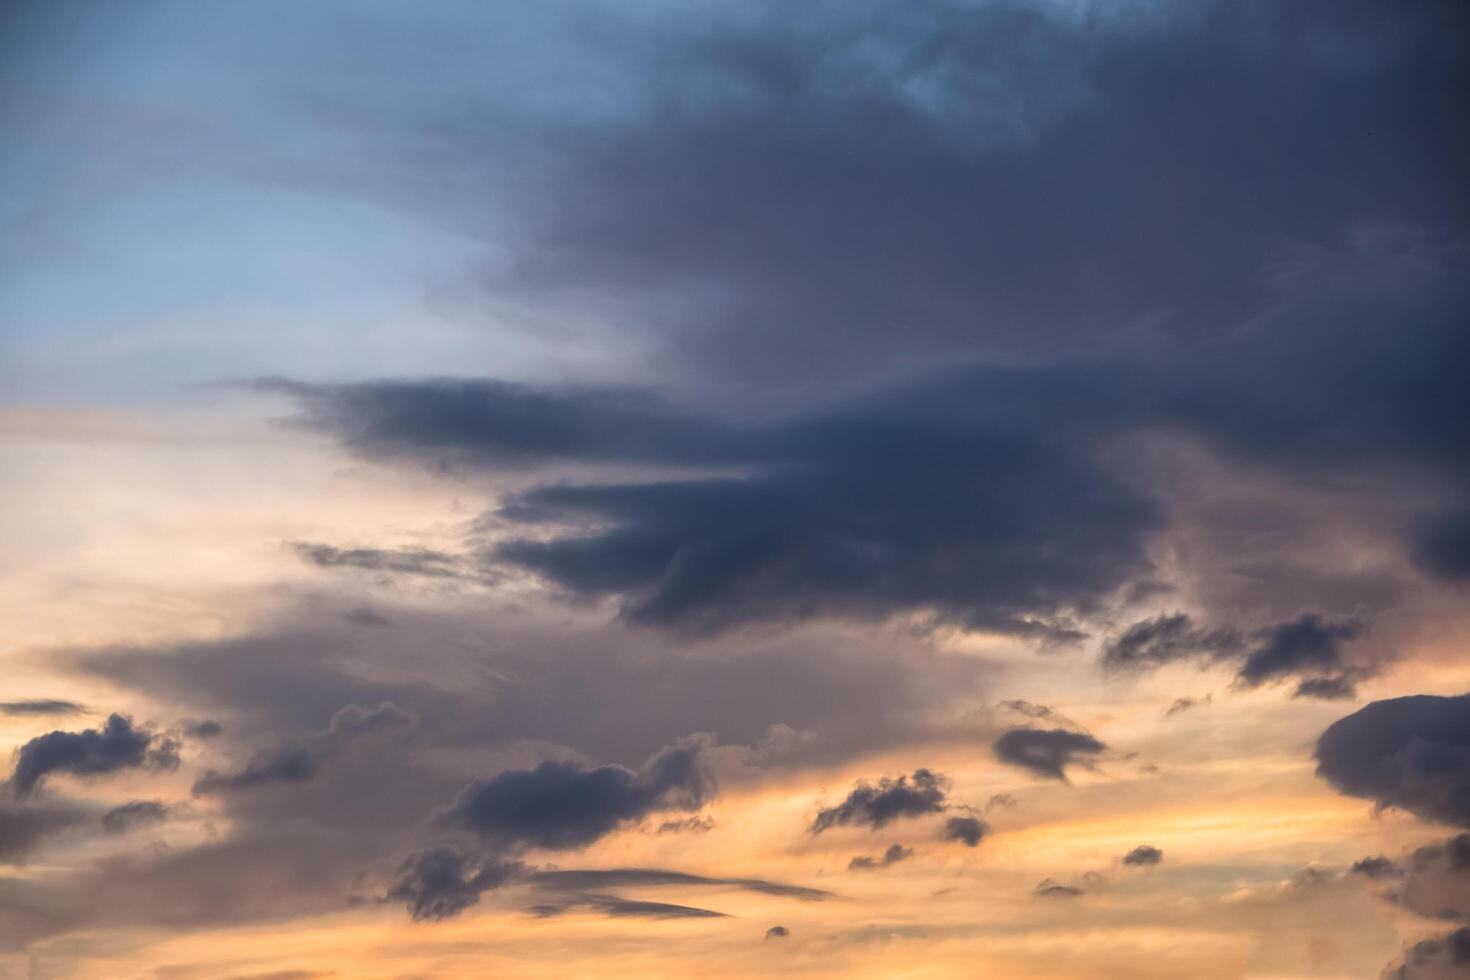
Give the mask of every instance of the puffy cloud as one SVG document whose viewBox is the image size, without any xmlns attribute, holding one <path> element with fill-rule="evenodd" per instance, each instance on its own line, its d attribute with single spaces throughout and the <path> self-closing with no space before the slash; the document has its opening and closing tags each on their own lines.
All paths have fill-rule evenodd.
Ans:
<svg viewBox="0 0 1470 980">
<path fill-rule="evenodd" d="M 20 748 L 11 782 L 17 796 L 28 796 L 49 774 L 61 772 L 84 776 L 97 775 L 156 763 L 163 768 L 177 766 L 177 755 L 166 740 L 157 740 L 153 733 L 134 727 L 131 718 L 120 714 L 111 714 L 102 728 L 76 732 L 56 731 L 34 738 Z M 161 750 L 156 756 L 150 756 L 150 747 Z"/>
<path fill-rule="evenodd" d="M 951 817 L 945 822 L 944 839 L 948 841 L 958 841 L 971 848 L 977 847 L 988 828 L 984 822 L 974 817 Z"/>
<path fill-rule="evenodd" d="M 1429 820 L 1470 827 L 1470 695 L 1447 697 L 1417 695 L 1374 702 L 1330 725 L 1319 738 L 1316 747 L 1317 773 L 1343 794 L 1374 800 L 1379 807 L 1397 807 Z"/>
<path fill-rule="evenodd" d="M 509 770 L 468 785 L 441 819 L 445 825 L 468 830 L 486 839 L 508 846 L 528 846 L 561 849 L 584 847 L 619 828 L 661 810 L 697 810 L 713 796 L 717 787 L 701 753 L 707 742 L 693 737 L 658 752 L 637 771 L 614 765 L 591 768 L 575 762 L 546 761 L 529 770 Z"/>
<path fill-rule="evenodd" d="M 903 861 L 913 856 L 914 852 L 912 848 L 907 848 L 900 844 L 894 843 L 877 859 L 870 856 L 858 856 L 851 859 L 848 866 L 848 871 L 864 871 L 882 869 Z"/>
<path fill-rule="evenodd" d="M 1448 934 L 1420 941 L 1406 951 L 1403 963 L 1384 972 L 1382 980 L 1457 980 L 1464 977 L 1470 968 L 1470 928 L 1460 928 Z"/>
<path fill-rule="evenodd" d="M 1104 752 L 1107 746 L 1089 734 L 1061 729 L 1048 730 L 1021 728 L 1005 732 L 996 740 L 993 746 L 996 757 L 1006 763 L 1024 768 L 1044 777 L 1067 781 L 1065 769 L 1072 764 L 1088 765 L 1090 761 L 1084 757 Z"/>
<path fill-rule="evenodd" d="M 940 812 L 946 808 L 947 781 L 943 776 L 924 769 L 918 769 L 910 776 L 882 777 L 876 786 L 860 782 L 838 806 L 819 810 L 810 829 L 813 834 L 818 834 L 834 826 L 868 826 L 876 831 L 898 819 Z"/>
<path fill-rule="evenodd" d="M 385 901 L 403 902 L 414 920 L 439 920 L 449 918 L 478 903 L 482 892 L 501 886 L 524 869 L 518 862 L 494 861 L 474 861 L 450 846 L 437 846 L 405 858 L 385 895 Z"/>
<path fill-rule="evenodd" d="M 1159 864 L 1162 860 L 1163 854 L 1161 849 L 1148 845 L 1139 845 L 1122 858 L 1122 864 L 1129 866 L 1151 866 Z"/>
</svg>

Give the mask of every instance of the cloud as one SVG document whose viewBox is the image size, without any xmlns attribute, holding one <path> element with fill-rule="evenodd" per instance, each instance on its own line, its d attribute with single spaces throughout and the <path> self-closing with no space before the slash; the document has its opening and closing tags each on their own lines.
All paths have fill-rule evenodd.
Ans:
<svg viewBox="0 0 1470 980">
<path fill-rule="evenodd" d="M 1464 976 L 1466 970 L 1470 965 L 1470 928 L 1460 928 L 1442 936 L 1422 940 L 1407 950 L 1402 964 L 1383 973 L 1384 980 L 1455 980 Z"/>
<path fill-rule="evenodd" d="M 777 925 L 769 928 L 765 934 L 765 940 L 781 939 L 788 938 L 790 934 L 786 926 Z"/>
<path fill-rule="evenodd" d="M 417 720 L 392 702 L 384 701 L 373 709 L 351 704 L 334 713 L 327 729 L 291 743 L 258 753 L 238 773 L 226 774 L 210 771 L 196 781 L 193 790 L 196 796 L 230 792 L 277 783 L 303 782 L 315 778 L 325 764 L 335 757 L 349 741 L 374 734 L 413 726 Z"/>
<path fill-rule="evenodd" d="M 386 891 L 384 901 L 403 902 L 415 921 L 447 919 L 478 903 L 482 892 L 499 887 L 522 872 L 523 866 L 516 862 L 471 860 L 451 846 L 437 846 L 407 857 L 400 866 L 396 878 Z"/>
<path fill-rule="evenodd" d="M 898 819 L 940 812 L 946 808 L 947 779 L 926 769 L 918 769 L 910 776 L 882 777 L 876 786 L 860 781 L 844 801 L 836 806 L 818 811 L 811 828 L 812 834 L 818 834 L 834 826 L 868 826 L 876 831 Z"/>
<path fill-rule="evenodd" d="M 1470 508 L 1436 516 L 1425 521 L 1415 530 L 1411 547 L 1411 555 L 1418 566 L 1427 573 L 1445 580 L 1462 581 L 1470 577 Z"/>
<path fill-rule="evenodd" d="M 725 913 L 702 908 L 667 903 L 628 899 L 613 895 L 587 893 L 565 900 L 559 904 L 545 903 L 532 906 L 530 911 L 539 917 L 548 917 L 562 914 L 568 911 L 586 909 L 617 918 L 628 917 L 660 919 L 711 918 L 727 917 Z"/>
<path fill-rule="evenodd" d="M 220 722 L 210 719 L 190 721 L 183 726 L 184 734 L 188 737 L 203 740 L 215 738 L 223 734 L 223 727 Z"/>
<path fill-rule="evenodd" d="M 1350 873 L 1357 874 L 1374 879 L 1389 877 L 1398 873 L 1398 869 L 1390 859 L 1381 855 L 1366 857 L 1355 862 L 1350 869 Z"/>
<path fill-rule="evenodd" d="M 20 797 L 28 796 L 49 774 L 60 772 L 83 776 L 101 775 L 123 769 L 154 765 L 164 768 L 176 766 L 178 761 L 167 740 L 158 739 L 150 732 L 134 727 L 130 717 L 112 713 L 102 728 L 77 732 L 55 731 L 32 739 L 20 748 L 11 781 L 15 794 Z M 150 756 L 150 747 L 162 751 Z"/>
<path fill-rule="evenodd" d="M 509 770 L 467 786 L 441 820 L 444 825 L 464 829 L 503 845 L 564 849 L 584 847 L 622 827 L 661 810 L 697 810 L 713 796 L 717 787 L 701 754 L 708 742 L 692 737 L 656 753 L 637 771 L 614 765 L 591 768 L 575 762 L 546 761 L 529 770 Z"/>
<path fill-rule="evenodd" d="M 86 707 L 78 703 L 67 700 L 55 699 L 27 699 L 18 701 L 0 702 L 0 714 L 12 716 L 32 716 L 62 714 L 79 714 L 89 711 Z"/>
<path fill-rule="evenodd" d="M 976 817 L 951 817 L 945 822 L 944 839 L 948 841 L 958 841 L 969 847 L 973 848 L 977 846 L 988 829 L 987 825 Z"/>
<path fill-rule="evenodd" d="M 1122 863 L 1126 866 L 1151 866 L 1159 864 L 1162 860 L 1163 854 L 1161 849 L 1148 845 L 1141 845 L 1135 848 L 1122 858 Z"/>
<path fill-rule="evenodd" d="M 755 878 L 703 876 L 661 869 L 635 868 L 579 869 L 537 871 L 526 876 L 529 882 L 542 887 L 561 890 L 580 890 L 619 887 L 646 887 L 655 886 L 688 887 L 692 886 L 729 887 L 777 897 L 792 898 L 805 901 L 819 901 L 832 897 L 832 893 L 824 890 Z"/>
<path fill-rule="evenodd" d="M 1320 735 L 1316 745 L 1317 773 L 1343 794 L 1374 800 L 1379 808 L 1396 807 L 1435 822 L 1470 827 L 1470 694 L 1453 697 L 1418 695 L 1374 702 L 1332 724 Z"/>
<path fill-rule="evenodd" d="M 1084 889 L 1075 886 L 1062 884 L 1052 879 L 1048 878 L 1041 881 L 1034 890 L 1034 894 L 1040 897 L 1053 898 L 1068 898 L 1077 897 L 1085 894 Z"/>
<path fill-rule="evenodd" d="M 914 852 L 912 848 L 906 848 L 900 844 L 894 843 L 878 858 L 867 856 L 858 856 L 851 859 L 848 866 L 848 871 L 864 871 L 882 869 L 903 861 L 913 856 Z"/>
<path fill-rule="evenodd" d="M 1065 767 L 1075 764 L 1088 765 L 1090 760 L 1078 757 L 1098 754 L 1106 750 L 1107 746 L 1088 734 L 1060 729 L 1045 730 L 1022 728 L 1004 732 L 995 742 L 993 746 L 996 757 L 1006 763 L 1027 769 L 1039 775 L 1067 782 Z"/>
<path fill-rule="evenodd" d="M 1200 698 L 1185 696 L 1178 697 L 1164 714 L 1165 719 L 1194 708 L 1210 704 L 1212 700 L 1212 694 L 1207 694 Z"/>
<path fill-rule="evenodd" d="M 1313 612 L 1245 635 L 1230 626 L 1207 629 L 1196 626 L 1188 614 L 1176 613 L 1137 622 L 1104 646 L 1103 666 L 1112 671 L 1143 670 L 1177 662 L 1204 664 L 1228 662 L 1235 666 L 1237 682 L 1248 688 L 1293 677 L 1301 678 L 1292 696 L 1334 700 L 1356 697 L 1356 681 L 1372 673 L 1370 668 L 1346 664 L 1341 653 L 1342 644 L 1360 637 L 1364 628 L 1357 620 L 1330 621 Z M 1181 697 L 1167 714 L 1189 709 L 1200 702 Z"/>
<path fill-rule="evenodd" d="M 1308 613 L 1293 622 L 1283 623 L 1267 631 L 1262 644 L 1248 654 L 1238 673 L 1239 680 L 1251 687 L 1282 676 L 1335 670 L 1341 663 L 1339 648 L 1341 642 L 1357 638 L 1362 630 L 1361 624 L 1354 621 L 1334 623 L 1323 620 L 1320 616 Z"/>
<path fill-rule="evenodd" d="M 385 575 L 403 575 L 442 579 L 486 580 L 488 576 L 478 571 L 462 557 L 440 551 L 425 549 L 338 548 L 327 544 L 296 541 L 289 546 L 304 560 L 322 569 L 352 569 L 381 573 Z"/>
<path fill-rule="evenodd" d="M 134 800 L 113 808 L 104 813 L 101 818 L 101 824 L 105 833 L 114 835 L 126 833 L 138 827 L 161 822 L 169 816 L 169 807 L 160 800 Z"/>
<path fill-rule="evenodd" d="M 47 838 L 58 835 L 89 822 L 91 815 L 81 807 L 64 805 L 14 807 L 0 806 L 0 864 L 19 864 Z"/>
</svg>

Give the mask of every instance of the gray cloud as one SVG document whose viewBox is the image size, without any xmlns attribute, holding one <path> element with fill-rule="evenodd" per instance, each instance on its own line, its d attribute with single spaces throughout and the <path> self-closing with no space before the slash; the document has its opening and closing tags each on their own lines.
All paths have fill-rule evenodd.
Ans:
<svg viewBox="0 0 1470 980">
<path fill-rule="evenodd" d="M 11 782 L 15 795 L 22 797 L 29 795 L 49 774 L 61 772 L 85 776 L 105 774 L 122 769 L 154 764 L 162 768 L 176 767 L 178 760 L 170 743 L 134 726 L 130 717 L 112 713 L 101 729 L 88 729 L 78 732 L 55 731 L 32 739 L 20 748 Z M 161 754 L 150 755 L 150 749 L 162 750 Z"/>
<path fill-rule="evenodd" d="M 160 800 L 134 800 L 108 810 L 101 817 L 102 829 L 108 834 L 123 834 L 139 827 L 161 822 L 169 816 L 169 807 Z"/>
<path fill-rule="evenodd" d="M 1034 894 L 1040 897 L 1051 898 L 1073 898 L 1085 894 L 1085 890 L 1079 887 L 1060 883 L 1049 878 L 1040 882 L 1034 890 Z"/>
<path fill-rule="evenodd" d="M 778 897 L 792 898 L 805 901 L 819 901 L 832 897 L 832 893 L 824 890 L 755 878 L 702 876 L 660 869 L 632 868 L 611 869 L 578 869 L 541 871 L 532 873 L 526 878 L 531 884 L 554 889 L 579 890 L 614 887 L 681 886 L 695 886 L 730 887 Z"/>
<path fill-rule="evenodd" d="M 1166 711 L 1163 717 L 1168 718 L 1186 711 L 1212 703 L 1213 694 L 1208 694 L 1202 697 L 1183 696 L 1176 699 Z"/>
<path fill-rule="evenodd" d="M 1048 730 L 1022 728 L 1009 730 L 998 737 L 993 746 L 996 757 L 1006 763 L 1027 769 L 1036 774 L 1066 782 L 1065 767 L 1075 764 L 1088 765 L 1088 760 L 1084 757 L 1104 752 L 1107 746 L 1088 734 L 1061 729 Z"/>
<path fill-rule="evenodd" d="M 1135 848 L 1122 858 L 1122 863 L 1127 866 L 1151 866 L 1159 864 L 1162 860 L 1163 854 L 1161 849 L 1148 845 L 1141 845 Z"/>
<path fill-rule="evenodd" d="M 1292 696 L 1334 700 L 1356 697 L 1356 681 L 1373 673 L 1370 667 L 1345 663 L 1341 648 L 1344 643 L 1358 638 L 1365 629 L 1357 620 L 1332 621 L 1312 612 L 1246 635 L 1232 627 L 1205 628 L 1196 626 L 1189 615 L 1176 613 L 1136 622 L 1104 646 L 1104 669 L 1119 671 L 1147 669 L 1174 662 L 1229 663 L 1235 667 L 1237 683 L 1250 688 L 1294 677 L 1300 678 Z M 1181 697 L 1169 711 L 1170 715 L 1194 706 L 1199 702 Z"/>
<path fill-rule="evenodd" d="M 386 891 L 384 901 L 403 902 L 415 921 L 448 919 L 478 903 L 483 892 L 500 886 L 520 874 L 524 867 L 517 862 L 495 861 L 474 861 L 449 846 L 437 846 L 410 856 L 401 864 L 396 878 Z"/>
<path fill-rule="evenodd" d="M 974 817 L 951 817 L 945 822 L 944 839 L 948 841 L 958 841 L 971 848 L 977 847 L 988 828 L 984 822 Z"/>
<path fill-rule="evenodd" d="M 813 821 L 811 832 L 816 835 L 835 826 L 854 825 L 880 829 L 898 819 L 942 812 L 947 806 L 946 795 L 948 783 L 944 776 L 925 769 L 918 769 L 910 776 L 882 777 L 876 786 L 860 782 L 843 801 L 836 806 L 820 810 Z"/>
<path fill-rule="evenodd" d="M 428 549 L 339 548 L 328 544 L 296 541 L 289 546 L 305 561 L 324 569 L 353 569 L 397 576 L 401 575 L 445 579 L 484 580 L 489 577 L 460 556 Z"/>
<path fill-rule="evenodd" d="M 885 868 L 908 859 L 913 856 L 914 852 L 912 848 L 907 848 L 900 844 L 894 843 L 877 859 L 870 856 L 858 856 L 851 859 L 848 865 L 848 871 L 867 871 Z"/>
<path fill-rule="evenodd" d="M 1433 821 L 1470 827 L 1470 695 L 1451 697 L 1420 695 L 1374 702 L 1330 725 L 1316 741 L 1317 773 L 1343 794 L 1374 800 L 1379 807 L 1396 807 Z"/>
<path fill-rule="evenodd" d="M 48 837 L 55 836 L 88 823 L 92 816 L 84 809 L 73 805 L 52 804 L 40 806 L 0 806 L 0 864 L 19 864 Z"/>
<path fill-rule="evenodd" d="M 57 699 L 26 699 L 0 703 L 0 714 L 12 716 L 34 716 L 60 714 L 76 714 L 85 713 L 88 709 L 84 706 L 72 701 Z"/>
<path fill-rule="evenodd" d="M 302 782 L 315 778 L 325 764 L 339 753 L 346 742 L 376 733 L 411 727 L 417 720 L 391 702 L 384 701 L 373 709 L 351 704 L 334 713 L 327 729 L 291 743 L 258 753 L 238 773 L 226 774 L 210 771 L 196 781 L 193 792 L 197 795 L 216 794 L 276 783 Z"/>
<path fill-rule="evenodd" d="M 765 934 L 765 940 L 780 939 L 788 938 L 790 934 L 786 926 L 777 925 L 769 928 Z"/>
<path fill-rule="evenodd" d="M 591 768 L 572 762 L 545 761 L 530 770 L 509 770 L 468 785 L 441 819 L 445 825 L 468 830 L 485 839 L 507 846 L 528 846 L 561 849 L 584 847 L 621 827 L 664 809 L 697 810 L 715 794 L 715 782 L 700 754 L 707 742 L 692 737 L 658 752 L 637 771 L 614 765 Z"/>
</svg>

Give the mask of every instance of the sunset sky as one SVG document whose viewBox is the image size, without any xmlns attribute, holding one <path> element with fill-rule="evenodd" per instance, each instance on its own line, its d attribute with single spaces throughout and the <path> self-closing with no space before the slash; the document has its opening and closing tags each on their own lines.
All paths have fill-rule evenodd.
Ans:
<svg viewBox="0 0 1470 980">
<path fill-rule="evenodd" d="M 1457 0 L 544 0 L 530 2 L 15 0 L 0 8 L 0 978 L 984 978 L 992 980 L 1452 980 L 1470 976 L 1470 7 Z"/>
</svg>

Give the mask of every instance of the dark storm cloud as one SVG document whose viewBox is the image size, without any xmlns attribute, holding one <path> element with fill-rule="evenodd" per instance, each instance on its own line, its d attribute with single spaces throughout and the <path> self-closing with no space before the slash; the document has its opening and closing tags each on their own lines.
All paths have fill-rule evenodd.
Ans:
<svg viewBox="0 0 1470 980">
<path fill-rule="evenodd" d="M 161 822 L 169 816 L 169 807 L 160 800 L 134 800 L 108 810 L 101 816 L 101 823 L 104 831 L 109 834 L 122 834 L 142 826 Z"/>
<path fill-rule="evenodd" d="M 851 859 L 848 865 L 848 871 L 867 871 L 881 869 L 903 861 L 913 856 L 915 850 L 896 843 L 888 848 L 880 857 L 876 858 L 869 856 L 858 856 Z"/>
<path fill-rule="evenodd" d="M 855 374 L 962 351 L 1042 349 L 1150 324 L 1157 333 L 1200 332 L 1255 312 L 1271 293 L 1273 267 L 1290 266 L 1291 245 L 1308 254 L 1340 246 L 1374 226 L 1411 226 L 1434 238 L 1463 236 L 1464 216 L 1445 203 L 1459 198 L 1470 163 L 1458 93 L 1466 87 L 1462 15 L 1446 3 L 1391 9 L 1367 3 L 1289 5 L 1220 2 L 1083 16 L 1020 3 L 819 7 L 802 17 L 780 7 L 718 34 L 689 40 L 679 71 L 660 71 L 642 113 L 558 135 L 562 160 L 544 194 L 519 209 L 518 263 L 497 289 L 519 288 L 543 300 L 575 285 L 675 334 L 672 344 L 712 374 L 796 379 Z M 479 148 L 470 132 L 443 133 L 446 153 Z"/>
<path fill-rule="evenodd" d="M 177 766 L 177 759 L 166 740 L 159 740 L 150 732 L 134 727 L 130 717 L 112 713 L 102 728 L 77 732 L 55 731 L 32 739 L 20 748 L 11 782 L 16 796 L 26 797 L 48 774 L 60 772 L 86 776 L 103 774 L 127 768 L 136 768 L 156 762 L 162 769 Z M 150 747 L 163 750 L 161 754 L 150 756 Z"/>
<path fill-rule="evenodd" d="M 0 703 L 0 714 L 12 716 L 37 716 L 59 714 L 74 714 L 85 713 L 88 709 L 84 706 L 72 701 L 57 699 L 27 699 Z"/>
<path fill-rule="evenodd" d="M 987 824 L 975 817 L 951 817 L 946 822 L 944 832 L 944 839 L 948 841 L 958 841 L 969 847 L 973 848 L 977 846 L 988 829 Z"/>
<path fill-rule="evenodd" d="M 413 726 L 415 719 L 393 703 L 384 701 L 372 709 L 350 704 L 335 713 L 327 729 L 290 743 L 257 753 L 240 772 L 228 774 L 209 771 L 194 784 L 193 792 L 197 795 L 216 794 L 276 783 L 303 782 L 315 778 L 326 763 L 339 753 L 345 742 L 368 735 Z"/>
<path fill-rule="evenodd" d="M 1407 950 L 1402 965 L 1383 973 L 1384 980 L 1456 980 L 1463 977 L 1470 968 L 1470 928 L 1461 928 L 1442 936 L 1421 940 Z"/>
<path fill-rule="evenodd" d="M 615 830 L 658 811 L 672 809 L 697 810 L 716 792 L 713 778 L 700 754 L 705 743 L 690 738 L 656 754 L 637 771 L 614 765 L 590 768 L 575 762 L 546 761 L 529 770 L 509 770 L 468 785 L 442 819 L 445 825 L 469 830 L 483 838 L 507 846 L 527 846 L 560 849 L 584 847 Z"/>
<path fill-rule="evenodd" d="M 1150 866 L 1159 864 L 1164 856 L 1161 849 L 1148 845 L 1141 845 L 1135 848 L 1122 858 L 1122 864 L 1129 866 Z"/>
<path fill-rule="evenodd" d="M 815 835 L 835 826 L 868 826 L 876 831 L 900 818 L 910 818 L 943 811 L 947 807 L 946 794 L 948 783 L 944 776 L 925 769 L 918 769 L 910 776 L 882 777 L 876 786 L 860 782 L 839 805 L 818 811 L 810 830 Z"/>
<path fill-rule="evenodd" d="M 1107 746 L 1088 734 L 1061 729 L 1044 730 L 1023 728 L 1006 731 L 995 742 L 993 747 L 996 757 L 1006 763 L 1028 769 L 1036 774 L 1066 782 L 1065 767 L 1075 764 L 1087 765 L 1091 762 L 1084 757 L 1104 752 Z"/>
<path fill-rule="evenodd" d="M 522 873 L 524 867 L 517 862 L 471 859 L 449 846 L 437 846 L 410 856 L 400 866 L 395 880 L 386 891 L 384 901 L 403 902 L 414 920 L 440 920 L 452 917 L 478 902 L 482 893 L 498 887 Z"/>
<path fill-rule="evenodd" d="M 1317 772 L 1342 794 L 1374 800 L 1380 808 L 1396 807 L 1433 821 L 1470 827 L 1470 695 L 1451 697 L 1420 695 L 1374 702 L 1334 723 L 1319 737 L 1316 748 Z"/>
</svg>

